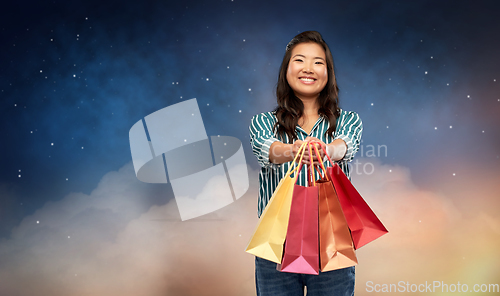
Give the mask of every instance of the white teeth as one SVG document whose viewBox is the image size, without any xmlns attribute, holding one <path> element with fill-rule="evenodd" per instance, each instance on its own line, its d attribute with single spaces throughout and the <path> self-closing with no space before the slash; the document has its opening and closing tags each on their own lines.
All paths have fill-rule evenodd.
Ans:
<svg viewBox="0 0 500 296">
<path fill-rule="evenodd" d="M 299 79 L 304 81 L 311 82 L 315 80 L 311 78 L 310 78 L 301 78 Z"/>
</svg>

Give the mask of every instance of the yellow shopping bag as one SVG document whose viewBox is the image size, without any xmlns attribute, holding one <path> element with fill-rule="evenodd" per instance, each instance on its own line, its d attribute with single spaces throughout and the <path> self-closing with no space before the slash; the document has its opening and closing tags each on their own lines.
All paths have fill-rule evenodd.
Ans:
<svg viewBox="0 0 500 296">
<path fill-rule="evenodd" d="M 259 257 L 280 264 L 283 256 L 283 247 L 286 236 L 290 212 L 293 190 L 298 174 L 291 176 L 299 167 L 296 161 L 300 155 L 299 163 L 301 163 L 304 154 L 306 141 L 301 146 L 287 173 L 280 181 L 260 218 L 256 229 L 245 251 Z"/>
</svg>

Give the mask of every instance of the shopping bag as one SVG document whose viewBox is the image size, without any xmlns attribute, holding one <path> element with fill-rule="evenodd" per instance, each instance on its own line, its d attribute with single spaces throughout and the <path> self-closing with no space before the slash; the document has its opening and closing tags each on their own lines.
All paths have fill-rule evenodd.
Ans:
<svg viewBox="0 0 500 296">
<path fill-rule="evenodd" d="M 302 186 L 295 184 L 292 196 L 292 201 L 283 258 L 281 266 L 279 267 L 279 271 L 306 274 L 319 274 L 318 217 L 318 189 L 315 185 L 313 165 L 311 161 L 310 171 L 308 169 L 309 187 Z M 308 155 L 312 156 L 309 143 Z M 297 173 L 301 173 L 302 163 Z"/>
<path fill-rule="evenodd" d="M 328 167 L 327 171 L 331 179 L 350 230 L 353 242 L 356 250 L 370 242 L 387 233 L 388 231 L 381 222 L 368 205 L 355 188 L 339 166 L 332 162 L 325 150 L 325 154 L 331 163 L 333 167 Z"/>
<path fill-rule="evenodd" d="M 346 219 L 344 215 L 339 201 L 331 180 L 327 173 L 323 163 L 319 163 L 324 176 L 315 182 L 319 192 L 319 243 L 320 265 L 322 272 L 334 270 L 353 266 L 358 264 L 353 243 Z M 319 159 L 319 151 L 314 147 Z"/>
<path fill-rule="evenodd" d="M 297 172 L 292 178 L 291 176 L 299 167 L 296 161 L 300 156 L 299 164 L 302 160 L 306 143 L 303 143 L 300 148 L 286 175 L 281 179 L 276 188 L 266 207 L 262 213 L 255 231 L 247 246 L 246 251 L 258 257 L 281 264 L 283 255 L 283 247 L 286 236 L 289 219 L 292 195 L 297 177 Z"/>
</svg>

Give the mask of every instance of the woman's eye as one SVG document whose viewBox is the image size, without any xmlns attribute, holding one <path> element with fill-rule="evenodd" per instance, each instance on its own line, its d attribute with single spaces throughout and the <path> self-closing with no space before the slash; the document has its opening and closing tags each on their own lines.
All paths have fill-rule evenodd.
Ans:
<svg viewBox="0 0 500 296">
<path fill-rule="evenodd" d="M 304 60 L 300 59 L 295 59 L 295 61 L 302 62 Z"/>
<path fill-rule="evenodd" d="M 317 61 L 316 64 L 325 64 L 323 62 L 319 61 Z"/>
</svg>

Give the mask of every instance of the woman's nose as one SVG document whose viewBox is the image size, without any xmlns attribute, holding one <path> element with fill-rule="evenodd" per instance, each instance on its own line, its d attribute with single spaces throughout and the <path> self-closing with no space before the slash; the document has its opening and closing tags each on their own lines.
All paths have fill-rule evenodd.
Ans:
<svg viewBox="0 0 500 296">
<path fill-rule="evenodd" d="M 305 73 L 311 73 L 313 72 L 312 68 L 313 69 L 312 65 L 309 63 L 305 63 L 304 66 L 305 67 L 301 70 Z"/>
</svg>

